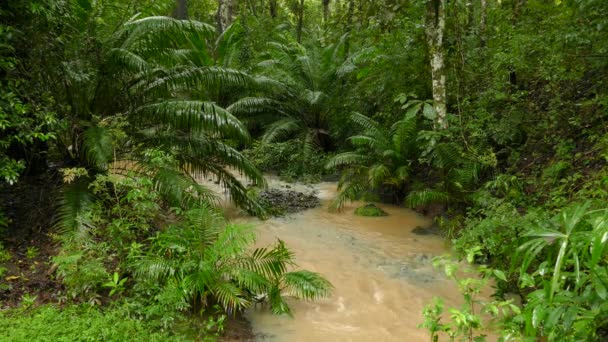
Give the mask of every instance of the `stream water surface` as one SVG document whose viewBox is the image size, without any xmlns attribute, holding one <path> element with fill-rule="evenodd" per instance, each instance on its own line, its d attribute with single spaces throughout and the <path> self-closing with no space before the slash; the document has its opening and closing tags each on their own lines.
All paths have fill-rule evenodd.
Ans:
<svg viewBox="0 0 608 342">
<path fill-rule="evenodd" d="M 428 335 L 424 329 L 416 328 L 422 321 L 422 309 L 435 296 L 442 296 L 448 305 L 456 305 L 460 300 L 454 284 L 432 267 L 432 258 L 447 252 L 443 238 L 436 236 L 419 236 L 411 231 L 417 226 L 428 226 L 430 221 L 407 209 L 385 205 L 380 206 L 390 215 L 385 217 L 360 217 L 353 214 L 354 208 L 361 204 L 354 203 L 338 213 L 330 213 L 327 208 L 332 198 L 336 195 L 336 183 L 320 183 L 314 187 L 323 203 L 321 207 L 285 217 L 261 221 L 254 219 L 237 219 L 255 222 L 259 236 L 258 245 L 268 245 L 281 238 L 295 254 L 298 267 L 323 274 L 335 287 L 332 297 L 313 302 L 289 301 L 294 313 L 294 318 L 273 315 L 261 308 L 253 308 L 246 314 L 251 323 L 258 341 L 428 341 Z"/>
</svg>

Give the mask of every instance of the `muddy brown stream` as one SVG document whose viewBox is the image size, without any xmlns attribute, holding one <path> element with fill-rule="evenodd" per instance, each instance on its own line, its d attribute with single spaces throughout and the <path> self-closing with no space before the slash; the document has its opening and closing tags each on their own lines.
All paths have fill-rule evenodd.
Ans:
<svg viewBox="0 0 608 342">
<path fill-rule="evenodd" d="M 261 307 L 251 309 L 246 315 L 252 323 L 257 341 L 429 341 L 426 331 L 417 327 L 422 321 L 422 309 L 435 296 L 442 296 L 446 301 L 446 305 L 456 305 L 460 300 L 455 286 L 438 271 L 432 268 L 432 257 L 448 252 L 442 237 L 417 235 L 411 232 L 417 226 L 428 226 L 430 221 L 407 209 L 385 205 L 380 205 L 390 215 L 385 217 L 360 217 L 352 214 L 357 203 L 350 204 L 340 213 L 331 213 L 327 210 L 330 201 L 336 194 L 336 184 L 327 182 L 314 185 L 324 206 L 296 214 L 264 221 L 250 218 L 237 220 L 255 223 L 259 236 L 258 245 L 268 245 L 281 238 L 295 254 L 298 265 L 302 268 L 321 273 L 335 286 L 332 297 L 313 302 L 289 301 L 294 313 L 294 318 L 273 315 Z"/>
</svg>

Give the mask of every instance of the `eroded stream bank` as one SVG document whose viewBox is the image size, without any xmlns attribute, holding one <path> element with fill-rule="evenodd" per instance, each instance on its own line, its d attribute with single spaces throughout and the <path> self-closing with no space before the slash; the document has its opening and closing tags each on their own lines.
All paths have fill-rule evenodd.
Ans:
<svg viewBox="0 0 608 342">
<path fill-rule="evenodd" d="M 267 310 L 253 309 L 246 315 L 252 324 L 258 341 L 427 341 L 427 332 L 416 327 L 422 322 L 422 309 L 435 296 L 442 296 L 450 306 L 460 301 L 454 284 L 444 278 L 440 272 L 432 268 L 432 257 L 446 253 L 445 242 L 441 237 L 430 235 L 424 236 L 413 234 L 414 227 L 429 225 L 430 221 L 407 209 L 383 205 L 389 216 L 373 218 L 360 217 L 353 215 L 355 203 L 339 213 L 330 213 L 327 209 L 328 202 L 335 196 L 336 183 L 322 183 L 315 186 L 323 206 L 300 213 L 264 221 L 241 218 L 237 220 L 255 221 L 259 236 L 258 244 L 265 245 L 280 239 L 284 241 L 295 254 L 299 267 L 323 274 L 335 287 L 334 294 L 329 298 L 311 303 L 296 301 L 290 302 L 294 311 L 295 318 L 273 316 Z"/>
</svg>

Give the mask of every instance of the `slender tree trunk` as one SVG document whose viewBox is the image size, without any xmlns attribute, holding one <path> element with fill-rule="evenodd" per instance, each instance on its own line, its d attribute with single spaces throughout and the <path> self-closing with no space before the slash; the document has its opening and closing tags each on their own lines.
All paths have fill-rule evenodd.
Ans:
<svg viewBox="0 0 608 342">
<path fill-rule="evenodd" d="M 480 45 L 485 48 L 486 43 L 485 30 L 486 32 L 487 11 L 487 0 L 480 0 L 480 18 L 479 27 Z"/>
<path fill-rule="evenodd" d="M 187 0 L 176 0 L 176 6 L 175 13 L 174 15 L 176 19 L 184 20 L 188 19 L 188 9 Z"/>
<path fill-rule="evenodd" d="M 225 26 L 223 27 L 227 27 L 232 23 L 235 11 L 236 4 L 234 3 L 238 0 L 225 0 L 227 4 L 225 22 Z"/>
<path fill-rule="evenodd" d="M 445 22 L 446 0 L 427 0 L 427 8 L 425 22 L 426 27 L 425 31 L 430 53 L 430 62 L 432 78 L 432 87 L 434 106 L 437 116 L 437 124 L 440 129 L 447 129 L 448 125 L 447 120 L 446 89 L 445 63 L 444 54 L 443 39 L 445 28 Z"/>
<path fill-rule="evenodd" d="M 330 10 L 329 8 L 330 0 L 322 0 L 323 10 L 323 19 L 324 23 L 328 23 L 329 20 Z"/>
<path fill-rule="evenodd" d="M 216 15 L 216 29 L 218 34 L 219 34 L 223 33 L 224 29 L 225 29 L 223 21 L 223 15 L 224 9 L 225 3 L 224 5 L 224 0 L 218 0 L 218 5 Z"/>
<path fill-rule="evenodd" d="M 303 27 L 304 11 L 304 4 L 305 0 L 300 0 L 297 28 L 297 42 L 301 44 L 301 39 Z"/>
<path fill-rule="evenodd" d="M 346 38 L 345 36 L 344 49 L 344 58 L 347 59 L 349 55 L 350 45 L 350 36 L 352 29 L 352 24 L 354 12 L 354 0 L 349 0 L 348 4 L 347 21 L 345 30 Z"/>
<path fill-rule="evenodd" d="M 216 26 L 218 34 L 222 34 L 227 27 L 232 23 L 232 19 L 234 10 L 234 6 L 233 2 L 234 0 L 218 0 L 218 6 L 216 14 Z"/>
<path fill-rule="evenodd" d="M 276 18 L 277 16 L 277 0 L 269 0 L 269 13 L 271 18 Z"/>
</svg>

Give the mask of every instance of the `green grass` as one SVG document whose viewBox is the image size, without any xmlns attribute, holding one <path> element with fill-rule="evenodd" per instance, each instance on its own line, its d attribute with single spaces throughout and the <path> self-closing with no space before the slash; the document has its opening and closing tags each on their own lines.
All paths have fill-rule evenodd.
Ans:
<svg viewBox="0 0 608 342">
<path fill-rule="evenodd" d="M 174 336 L 162 332 L 145 321 L 127 317 L 117 309 L 102 311 L 96 308 L 77 306 L 71 306 L 64 308 L 60 308 L 50 305 L 46 305 L 28 311 L 12 310 L 0 313 L 0 340 L 6 342 L 18 342 L 27 341 L 48 342 L 97 341 L 144 341 L 148 342 L 161 341 L 187 341 L 183 338 Z"/>
</svg>

